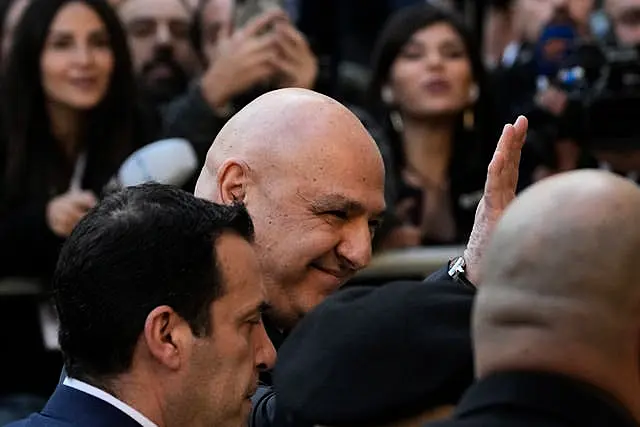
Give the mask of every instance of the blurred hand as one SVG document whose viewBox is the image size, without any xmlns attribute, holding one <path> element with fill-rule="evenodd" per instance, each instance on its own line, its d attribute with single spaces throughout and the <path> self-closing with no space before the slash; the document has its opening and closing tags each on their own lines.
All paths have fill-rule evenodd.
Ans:
<svg viewBox="0 0 640 427">
<path fill-rule="evenodd" d="M 277 66 L 281 76 L 279 83 L 280 88 L 293 87 L 311 89 L 315 86 L 318 70 L 318 62 L 307 41 L 303 34 L 299 31 L 288 21 L 278 23 L 275 29 L 277 37 L 279 52 Z"/>
<path fill-rule="evenodd" d="M 469 280 L 476 285 L 480 284 L 482 278 L 481 263 L 483 251 L 487 246 L 495 227 L 503 212 L 515 197 L 518 179 L 521 151 L 526 139 L 528 124 L 526 117 L 520 116 L 513 125 L 506 125 L 500 138 L 489 166 L 483 196 L 476 211 L 474 225 L 466 248 L 464 252 L 464 258 L 467 265 L 466 274 Z"/>
<path fill-rule="evenodd" d="M 54 198 L 49 202 L 46 208 L 46 218 L 49 228 L 57 235 L 61 237 L 68 237 L 75 226 L 86 213 L 97 204 L 97 200 L 94 194 L 88 191 L 71 191 Z"/>
<path fill-rule="evenodd" d="M 251 21 L 243 28 L 236 31 L 230 36 L 222 32 L 215 52 L 209 56 L 213 60 L 201 80 L 201 85 L 204 97 L 212 108 L 216 110 L 224 107 L 236 96 L 248 90 L 252 87 L 275 76 L 277 69 L 276 64 L 278 60 L 278 38 L 274 31 L 266 31 L 278 21 L 287 20 L 286 16 L 283 11 L 273 10 L 261 15 Z"/>
<path fill-rule="evenodd" d="M 568 102 L 568 98 L 565 92 L 552 86 L 547 89 L 537 94 L 535 99 L 537 104 L 555 116 L 560 116 L 565 110 Z"/>
</svg>

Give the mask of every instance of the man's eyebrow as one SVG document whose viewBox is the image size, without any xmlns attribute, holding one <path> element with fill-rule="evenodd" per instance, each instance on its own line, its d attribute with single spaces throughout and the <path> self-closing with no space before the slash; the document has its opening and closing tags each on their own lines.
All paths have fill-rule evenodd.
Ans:
<svg viewBox="0 0 640 427">
<path fill-rule="evenodd" d="M 351 199 L 343 195 L 336 193 L 325 195 L 311 202 L 312 209 L 317 212 L 323 212 L 338 209 L 346 210 L 347 212 L 360 213 L 366 212 L 368 210 L 359 202 Z M 385 210 L 373 213 L 373 218 L 381 218 L 384 216 Z"/>
<path fill-rule="evenodd" d="M 263 314 L 270 309 L 271 309 L 271 305 L 266 301 L 261 301 L 260 303 L 256 305 L 246 309 L 242 314 L 241 317 L 248 317 L 257 314 Z"/>
</svg>

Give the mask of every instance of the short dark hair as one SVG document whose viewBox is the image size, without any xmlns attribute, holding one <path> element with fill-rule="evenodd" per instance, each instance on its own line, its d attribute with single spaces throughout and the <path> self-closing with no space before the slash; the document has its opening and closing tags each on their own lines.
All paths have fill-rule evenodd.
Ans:
<svg viewBox="0 0 640 427">
<path fill-rule="evenodd" d="M 196 337 L 210 333 L 209 305 L 224 293 L 223 278 L 217 261 L 215 243 L 222 234 L 234 233 L 252 243 L 254 235 L 253 223 L 243 205 L 223 206 L 201 199 L 174 187 L 158 184 L 145 184 L 125 189 L 106 198 L 79 222 L 62 248 L 53 280 L 53 292 L 60 323 L 59 340 L 68 373 L 71 377 L 98 380 L 125 372 L 130 368 L 133 352 L 150 311 L 161 305 L 168 305 L 187 321 Z"/>
</svg>

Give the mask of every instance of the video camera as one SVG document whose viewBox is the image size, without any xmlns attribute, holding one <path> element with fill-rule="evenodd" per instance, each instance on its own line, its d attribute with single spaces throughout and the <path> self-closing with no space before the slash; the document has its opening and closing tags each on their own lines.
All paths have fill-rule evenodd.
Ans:
<svg viewBox="0 0 640 427">
<path fill-rule="evenodd" d="M 578 46 L 566 66 L 559 70 L 554 83 L 568 94 L 570 103 L 578 108 L 581 113 L 578 117 L 583 127 L 583 138 L 587 148 L 602 150 L 617 150 L 640 149 L 640 47 L 623 47 L 599 45 L 591 43 Z"/>
<path fill-rule="evenodd" d="M 560 138 L 570 138 L 583 143 L 587 150 L 615 150 L 640 149 L 640 121 L 637 116 L 640 111 L 640 47 L 626 47 L 612 46 L 590 41 L 583 41 L 579 36 L 571 19 L 566 10 L 560 9 L 543 29 L 535 50 L 535 58 L 538 75 L 538 91 L 550 86 L 562 89 L 568 96 L 568 102 L 563 114 L 557 118 L 544 113 L 540 116 L 545 118 L 546 124 L 556 128 Z"/>
</svg>

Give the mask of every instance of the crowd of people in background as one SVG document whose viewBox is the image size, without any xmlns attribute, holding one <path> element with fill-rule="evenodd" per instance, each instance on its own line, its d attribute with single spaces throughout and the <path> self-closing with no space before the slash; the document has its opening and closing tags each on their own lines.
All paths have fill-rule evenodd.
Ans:
<svg viewBox="0 0 640 427">
<path fill-rule="evenodd" d="M 0 270 L 0 276 L 48 276 L 52 271 L 60 244 L 83 213 L 100 198 L 101 191 L 129 154 L 148 143 L 173 136 L 189 140 L 203 164 L 207 149 L 229 117 L 260 94 L 276 88 L 293 87 L 319 90 L 345 103 L 362 119 L 382 151 L 387 172 L 386 199 L 391 208 L 374 245 L 378 251 L 405 247 L 460 244 L 468 239 L 476 208 L 482 193 L 484 176 L 502 125 L 524 113 L 531 119 L 529 141 L 523 155 L 519 189 L 555 172 L 605 163 L 610 169 L 631 174 L 640 169 L 627 153 L 588 151 L 578 132 L 570 132 L 562 116 L 569 103 L 567 94 L 555 86 L 540 88 L 537 81 L 541 71 L 536 51 L 542 29 L 559 9 L 567 8 L 580 37 L 634 43 L 632 1 L 611 0 L 604 6 L 592 1 L 529 1 L 493 2 L 487 5 L 484 48 L 453 2 L 415 2 L 411 5 L 384 4 L 350 5 L 364 15 L 352 28 L 336 27 L 341 47 L 327 55 L 327 37 L 307 22 L 316 10 L 315 2 L 286 2 L 287 10 L 268 10 L 248 22 L 238 22 L 241 6 L 230 0 L 187 2 L 173 0 L 112 2 L 95 6 L 95 10 L 79 4 L 17 0 L 4 2 L 2 41 L 3 75 L 2 225 L 0 236 L 12 249 Z M 366 21 L 381 21 L 380 14 L 388 18 L 369 39 L 369 65 L 357 79 L 348 70 L 359 65 L 347 47 L 363 36 Z M 596 25 L 599 5 L 612 18 L 606 31 Z M 183 188 L 193 189 L 195 176 Z"/>
<path fill-rule="evenodd" d="M 243 201 L 251 217 L 250 225 L 235 222 L 245 211 L 216 213 L 210 205 L 196 208 L 228 219 L 222 228 L 254 245 L 270 306 L 263 325 L 276 351 L 286 339 L 290 356 L 306 349 L 287 337 L 300 320 L 368 264 L 373 254 L 399 249 L 469 244 L 471 252 L 494 164 L 510 160 L 517 170 L 512 192 L 519 192 L 554 175 L 582 168 L 604 169 L 640 183 L 640 143 L 626 116 L 609 118 L 596 108 L 591 89 L 558 78 L 577 69 L 599 71 L 615 60 L 605 54 L 595 66 L 569 46 L 597 46 L 602 53 L 640 46 L 640 0 L 498 0 L 485 2 L 481 40 L 465 15 L 466 2 L 409 0 L 288 0 L 275 7 L 251 8 L 261 2 L 225 0 L 1 0 L 0 17 L 0 239 L 4 248 L 0 263 L 0 280 L 21 277 L 40 280 L 47 298 L 51 280 L 65 281 L 56 270 L 61 250 L 80 222 L 106 197 L 123 164 L 142 148 L 167 139 L 185 140 L 196 155 L 198 166 L 179 188 L 222 205 Z M 45 351 L 21 330 L 12 331 L 8 364 L 31 372 L 28 379 L 11 376 L 0 383 L 0 397 L 27 393 L 40 407 L 55 387 L 62 365 L 61 355 Z M 310 390 L 324 414 L 316 419 L 295 378 L 326 369 L 312 355 L 318 350 L 312 346 L 301 367 L 289 359 L 281 375 L 287 411 L 295 411 L 308 425 L 346 425 L 377 414 L 332 414 L 334 395 Z M 473 378 L 470 332 L 456 323 L 468 321 L 473 294 L 442 299 L 465 312 L 454 321 L 436 313 L 434 322 L 449 322 L 460 359 L 451 375 L 442 367 L 443 401 L 411 409 L 411 416 L 456 403 Z M 273 419 L 275 391 L 259 389 L 252 417 L 254 425 L 300 421 Z M 254 339 L 260 358 L 252 362 L 264 384 L 272 386 L 273 351 L 258 331 Z M 504 124 L 517 122 L 511 138 L 523 137 L 517 160 L 495 158 L 505 135 Z M 640 91 L 631 82 L 616 94 L 625 92 L 624 102 L 606 104 L 611 112 L 640 106 Z M 354 203 L 344 195 L 313 199 L 319 180 L 332 189 L 353 181 Z M 70 364 L 74 346 L 64 361 L 70 376 L 92 377 L 91 367 Z M 135 190 L 129 199 L 112 199 L 112 209 L 137 209 Z M 163 203 L 162 189 L 143 186 L 149 205 Z M 324 222 L 341 228 L 340 238 L 326 231 L 311 213 L 332 216 Z M 496 332 L 481 313 L 475 325 L 485 337 Z M 312 90 L 345 104 L 339 108 L 324 98 L 306 98 Z M 496 288 L 503 284 L 502 265 L 494 259 Z M 122 272 L 128 283 L 151 272 Z M 188 370 L 174 373 L 177 382 L 194 380 Z M 482 364 L 495 350 L 480 343 Z M 527 141 L 517 117 L 523 114 L 528 118 Z M 97 374 L 119 374 L 130 361 Z M 7 306 L 7 313 L 17 319 L 24 308 Z M 352 352 L 336 337 L 335 352 Z M 188 402 L 166 395 L 167 402 L 186 407 Z M 186 199 L 173 210 L 187 209 L 195 201 Z M 370 135 L 379 156 L 372 154 L 365 135 Z M 144 351 L 155 352 L 150 334 Z M 597 138 L 610 131 L 609 146 Z M 309 340 L 301 328 L 292 338 Z M 165 218 L 149 217 L 162 229 Z M 40 358 L 41 364 L 27 363 L 29 355 Z M 101 211 L 108 226 L 110 207 Z M 167 358 L 161 363 L 170 372 L 172 362 Z M 223 306 L 215 295 L 206 301 Z M 120 298 L 136 298 L 123 289 Z M 347 363 L 340 373 L 355 372 Z M 374 399 L 368 407 L 385 407 Z M 598 183 L 600 178 L 577 174 Z M 316 270 L 307 277 L 307 264 Z M 188 197 L 180 191 L 171 197 Z"/>
</svg>

